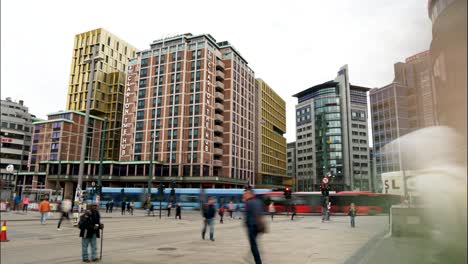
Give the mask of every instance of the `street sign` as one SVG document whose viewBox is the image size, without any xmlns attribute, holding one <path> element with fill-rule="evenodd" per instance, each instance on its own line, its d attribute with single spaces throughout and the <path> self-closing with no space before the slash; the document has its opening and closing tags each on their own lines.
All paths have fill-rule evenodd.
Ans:
<svg viewBox="0 0 468 264">
<path fill-rule="evenodd" d="M 14 169 L 14 165 L 10 164 L 6 167 L 7 172 L 12 173 L 13 173 Z"/>
<path fill-rule="evenodd" d="M 329 178 L 326 177 L 322 178 L 322 182 L 323 184 L 327 184 L 329 180 L 327 179 Z"/>
</svg>

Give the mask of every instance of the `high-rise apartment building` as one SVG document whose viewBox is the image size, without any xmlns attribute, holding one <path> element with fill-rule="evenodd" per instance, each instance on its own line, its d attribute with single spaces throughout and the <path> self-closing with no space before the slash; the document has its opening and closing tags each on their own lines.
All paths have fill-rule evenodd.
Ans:
<svg viewBox="0 0 468 264">
<path fill-rule="evenodd" d="M 296 155 L 297 191 L 318 191 L 323 177 L 329 173 L 333 176 L 331 182 L 335 190 L 370 190 L 369 146 L 367 122 L 368 118 L 367 107 L 367 92 L 369 88 L 349 84 L 348 67 L 344 65 L 340 70 L 335 80 L 314 86 L 295 95 L 299 99 L 296 108 Z"/>
<path fill-rule="evenodd" d="M 241 187 L 247 184 L 253 185 L 255 181 L 254 173 L 256 129 L 255 122 L 255 105 L 258 100 L 255 90 L 254 72 L 250 69 L 246 61 L 235 48 L 226 41 L 218 42 L 209 34 L 200 35 L 184 34 L 177 36 L 154 41 L 149 49 L 139 52 L 138 57 L 129 64 L 125 96 L 120 156 L 120 161 L 148 161 L 152 152 L 154 161 L 159 161 L 162 165 L 155 168 L 153 172 L 155 181 L 176 181 L 179 187 L 197 187 L 201 185 L 209 187 Z"/>
<path fill-rule="evenodd" d="M 28 112 L 28 108 L 24 105 L 23 101 L 15 102 L 10 99 L 12 98 L 6 98 L 5 100 L 1 100 L 1 105 L 0 152 L 0 177 L 2 193 L 2 199 L 9 199 L 12 191 L 14 191 L 17 186 L 23 183 L 16 180 L 17 172 L 28 170 L 28 156 L 31 145 L 32 121 L 32 115 Z M 8 165 L 13 165 L 13 172 L 6 171 Z"/>
<path fill-rule="evenodd" d="M 128 61 L 136 56 L 136 49 L 131 45 L 106 30 L 101 28 L 78 34 L 75 37 L 68 90 L 66 110 L 85 111 L 90 71 L 90 64 L 84 61 L 93 57 L 93 50 L 96 49 L 96 53 L 102 60 L 96 63 L 93 84 L 93 95 L 92 95 L 90 112 L 94 115 L 107 120 L 107 137 L 105 159 L 118 160 L 119 156 L 120 136 L 120 131 L 122 116 L 125 81 L 125 72 L 128 65 Z"/>
<path fill-rule="evenodd" d="M 68 110 L 55 113 L 48 114 L 48 120 L 42 120 L 33 122 L 34 127 L 33 134 L 33 141 L 31 151 L 29 173 L 20 174 L 19 179 L 26 183 L 25 188 L 36 189 L 36 188 L 61 189 L 63 187 L 66 195 L 72 195 L 76 187 L 76 178 L 69 175 L 77 175 L 79 167 L 79 162 L 81 151 L 85 114 L 81 112 Z M 97 171 L 92 170 L 89 161 L 94 161 L 99 160 L 100 152 L 102 127 L 104 119 L 94 116 L 90 116 L 88 139 L 85 155 L 86 166 L 84 181 L 88 181 L 89 177 L 97 174 Z M 49 161 L 49 163 L 44 163 L 44 161 Z M 62 178 L 57 180 L 57 176 Z M 58 181 L 59 186 L 55 186 Z"/>
<path fill-rule="evenodd" d="M 297 191 L 297 186 L 296 167 L 296 142 L 289 142 L 291 143 L 287 143 L 287 174 L 292 180 L 292 187 L 294 191 Z"/>
<path fill-rule="evenodd" d="M 286 138 L 283 136 L 286 131 L 286 106 L 285 102 L 267 83 L 260 79 L 256 79 L 256 85 L 258 86 L 259 100 L 258 104 L 259 108 L 258 116 L 259 128 L 259 132 L 258 170 L 255 186 L 261 188 L 267 188 L 284 187 L 289 178 L 286 171 Z"/>
</svg>

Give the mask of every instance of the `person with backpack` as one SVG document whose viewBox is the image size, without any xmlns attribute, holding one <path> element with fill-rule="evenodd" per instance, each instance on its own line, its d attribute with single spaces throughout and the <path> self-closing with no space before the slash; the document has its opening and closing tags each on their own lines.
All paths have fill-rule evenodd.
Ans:
<svg viewBox="0 0 468 264">
<path fill-rule="evenodd" d="M 61 232 L 61 228 L 60 227 L 62 222 L 64 218 L 68 219 L 70 221 L 70 214 L 72 207 L 72 203 L 71 201 L 67 196 L 60 204 L 59 208 L 61 213 L 61 216 L 57 226 L 57 230 Z"/>
<path fill-rule="evenodd" d="M 261 202 L 257 199 L 256 199 L 252 189 L 249 188 L 244 191 L 243 200 L 245 204 L 245 224 L 248 232 L 248 236 L 251 250 L 256 264 L 260 264 L 262 263 L 259 250 L 258 251 L 257 238 L 258 234 L 265 233 L 266 229 L 265 223 L 262 216 L 263 210 L 263 206 Z"/>
<path fill-rule="evenodd" d="M 356 209 L 354 203 L 351 203 L 350 206 L 348 213 L 348 216 L 350 216 L 351 223 L 351 227 L 354 228 L 355 228 L 355 223 Z"/>
<path fill-rule="evenodd" d="M 95 204 L 92 204 L 90 210 L 85 211 L 85 213 L 81 216 L 79 224 L 80 233 L 79 235 L 82 239 L 82 258 L 83 262 L 91 262 L 88 258 L 88 246 L 91 245 L 91 261 L 95 262 L 98 261 L 97 254 L 96 239 L 100 237 L 100 231 L 103 227 L 100 220 L 100 215 Z"/>
<path fill-rule="evenodd" d="M 218 213 L 220 217 L 220 223 L 223 224 L 223 220 L 224 212 L 225 208 L 224 210 L 224 205 L 221 205 L 218 211 Z"/>
</svg>

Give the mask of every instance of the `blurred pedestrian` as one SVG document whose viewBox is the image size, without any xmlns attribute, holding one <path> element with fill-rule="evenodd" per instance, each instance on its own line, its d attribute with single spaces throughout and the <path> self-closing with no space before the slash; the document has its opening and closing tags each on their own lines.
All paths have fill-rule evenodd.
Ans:
<svg viewBox="0 0 468 264">
<path fill-rule="evenodd" d="M 127 212 L 130 214 L 130 211 L 131 207 L 130 202 L 127 202 L 126 205 Z"/>
<path fill-rule="evenodd" d="M 106 206 L 106 213 L 109 213 L 110 205 L 110 201 L 108 201 L 105 206 Z"/>
<path fill-rule="evenodd" d="M 272 200 L 269 206 L 269 209 L 268 210 L 271 216 L 271 220 L 273 221 L 274 215 L 276 210 L 275 209 L 274 203 Z"/>
<path fill-rule="evenodd" d="M 109 208 L 109 212 L 112 213 L 113 211 L 114 204 L 114 200 L 113 199 L 110 201 Z"/>
<path fill-rule="evenodd" d="M 350 206 L 348 213 L 348 216 L 350 216 L 351 223 L 351 227 L 354 228 L 355 228 L 355 221 L 356 211 L 355 204 L 353 203 L 351 203 Z"/>
<path fill-rule="evenodd" d="M 16 195 L 14 199 L 14 211 L 17 211 L 19 209 L 19 205 L 21 201 L 21 199 L 19 195 Z"/>
<path fill-rule="evenodd" d="M 326 220 L 328 219 L 328 215 L 327 217 L 328 211 L 328 199 L 325 199 L 322 204 L 322 223 Z"/>
<path fill-rule="evenodd" d="M 331 209 L 331 203 L 328 199 L 327 208 L 327 213 L 326 217 L 327 215 L 326 220 L 329 221 L 330 221 Z"/>
<path fill-rule="evenodd" d="M 50 205 L 47 199 L 45 198 L 43 198 L 41 203 L 39 205 L 39 210 L 41 214 L 41 224 L 45 225 L 46 223 L 47 217 L 50 211 Z"/>
<path fill-rule="evenodd" d="M 64 218 L 68 219 L 70 221 L 70 214 L 72 207 L 72 203 L 68 196 L 63 201 L 62 200 L 59 207 L 61 214 L 61 216 L 57 226 L 57 230 L 61 230 L 60 226 Z"/>
<path fill-rule="evenodd" d="M 294 202 L 291 207 L 292 212 L 291 219 L 292 220 L 293 220 L 295 215 L 296 215 L 296 205 Z"/>
<path fill-rule="evenodd" d="M 167 209 L 166 207 L 167 211 L 167 217 L 170 217 L 171 209 L 172 207 L 172 203 L 170 202 L 167 203 Z"/>
<path fill-rule="evenodd" d="M 204 241 L 207 226 L 211 227 L 210 228 L 210 240 L 214 242 L 214 220 L 216 211 L 214 205 L 214 199 L 213 197 L 209 197 L 208 202 L 208 204 L 204 207 L 203 216 L 204 217 L 202 233 L 202 238 Z"/>
<path fill-rule="evenodd" d="M 223 224 L 224 208 L 225 210 L 224 205 L 221 205 L 218 211 L 218 213 L 220 217 L 220 223 Z"/>
<path fill-rule="evenodd" d="M 148 217 L 149 216 L 151 212 L 154 218 L 155 215 L 154 212 L 154 206 L 155 205 L 151 204 L 150 205 L 148 213 Z"/>
<path fill-rule="evenodd" d="M 231 219 L 232 217 L 233 219 L 233 212 L 234 208 L 233 201 L 230 201 L 228 205 L 228 211 Z"/>
<path fill-rule="evenodd" d="M 23 212 L 26 212 L 27 214 L 28 207 L 30 200 L 30 198 L 28 197 L 24 197 L 22 201 L 23 207 Z"/>
<path fill-rule="evenodd" d="M 80 236 L 82 239 L 82 258 L 83 262 L 91 262 L 88 258 L 88 246 L 91 245 L 91 261 L 95 262 L 98 261 L 96 250 L 97 252 L 96 243 L 96 238 L 100 238 L 100 233 L 99 231 L 102 226 L 100 219 L 100 215 L 97 209 L 97 205 L 91 205 L 91 209 L 87 211 L 81 216 L 79 224 L 80 232 Z"/>
<path fill-rule="evenodd" d="M 121 203 L 121 215 L 125 215 L 126 203 L 127 202 L 123 201 Z"/>
<path fill-rule="evenodd" d="M 176 208 L 175 218 L 177 219 L 178 216 L 179 220 L 181 220 L 181 207 L 180 203 L 177 203 Z"/>
<path fill-rule="evenodd" d="M 236 205 L 234 217 L 235 219 L 238 214 L 239 216 L 240 211 L 240 205 L 239 203 Z M 240 216 L 239 219 L 241 218 Z"/>
<path fill-rule="evenodd" d="M 256 264 L 260 264 L 262 263 L 257 243 L 257 234 L 266 232 L 266 227 L 263 218 L 262 214 L 263 210 L 263 206 L 261 202 L 257 199 L 251 189 L 246 189 L 243 194 L 243 200 L 245 204 L 245 223 L 247 228 L 249 241 L 251 250 Z"/>
<path fill-rule="evenodd" d="M 128 204 L 130 204 L 130 214 L 133 215 L 134 207 L 134 202 L 132 201 Z"/>
</svg>

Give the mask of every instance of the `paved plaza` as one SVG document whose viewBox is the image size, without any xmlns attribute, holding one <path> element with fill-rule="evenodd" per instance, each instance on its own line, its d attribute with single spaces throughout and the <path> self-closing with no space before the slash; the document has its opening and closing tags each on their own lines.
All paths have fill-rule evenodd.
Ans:
<svg viewBox="0 0 468 264">
<path fill-rule="evenodd" d="M 225 218 L 224 224 L 219 224 L 219 218 L 215 226 L 215 242 L 201 239 L 201 217 L 198 211 L 183 212 L 181 221 L 166 217 L 163 211 L 163 218 L 144 216 L 143 210 L 136 210 L 134 216 L 120 216 L 120 211 L 112 214 L 101 213 L 103 217 L 102 221 L 105 225 L 102 263 L 253 263 L 245 230 L 240 219 Z M 361 216 L 357 218 L 357 228 L 350 229 L 348 216 L 332 217 L 331 222 L 321 223 L 321 216 L 299 216 L 292 222 L 287 215 L 279 215 L 272 222 L 268 217 L 269 232 L 259 238 L 263 263 L 359 263 L 364 249 L 388 229 L 388 220 L 387 216 Z M 1 263 L 81 263 L 81 242 L 78 229 L 71 226 L 70 222 L 64 222 L 62 231 L 56 230 L 57 220 L 50 218 L 46 225 L 40 225 L 38 212 L 30 212 L 26 215 L 11 212 L 2 214 L 2 220 L 8 220 L 8 242 L 1 242 Z"/>
</svg>

